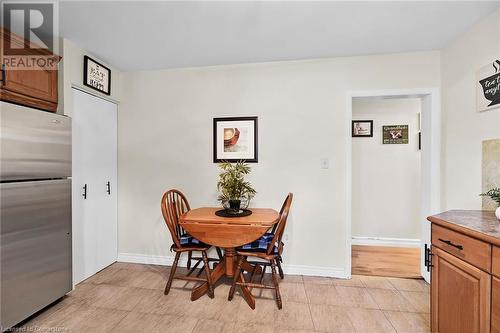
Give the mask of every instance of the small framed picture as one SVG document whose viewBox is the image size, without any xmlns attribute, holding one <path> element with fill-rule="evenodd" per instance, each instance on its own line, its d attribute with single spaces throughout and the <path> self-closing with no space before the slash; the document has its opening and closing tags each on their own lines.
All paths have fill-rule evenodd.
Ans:
<svg viewBox="0 0 500 333">
<path fill-rule="evenodd" d="M 111 70 L 107 67 L 101 64 L 88 56 L 84 56 L 84 71 L 83 75 L 84 85 L 96 90 L 109 96 L 111 92 Z"/>
<path fill-rule="evenodd" d="M 409 132 L 408 125 L 391 125 L 389 126 L 383 126 L 383 144 L 409 144 Z"/>
<path fill-rule="evenodd" d="M 231 162 L 236 162 L 242 160 L 249 163 L 258 163 L 258 117 L 228 117 L 226 118 L 213 118 L 213 159 L 214 163 L 219 163 L 224 161 Z"/>
<path fill-rule="evenodd" d="M 373 137 L 373 120 L 353 120 L 352 123 L 352 137 Z"/>
</svg>

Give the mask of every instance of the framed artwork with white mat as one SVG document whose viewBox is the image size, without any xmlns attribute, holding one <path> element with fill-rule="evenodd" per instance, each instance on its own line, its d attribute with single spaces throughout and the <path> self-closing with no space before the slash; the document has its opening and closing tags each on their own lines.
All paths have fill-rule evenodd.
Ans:
<svg viewBox="0 0 500 333">
<path fill-rule="evenodd" d="M 236 117 L 214 118 L 213 121 L 213 163 L 219 163 L 224 161 L 231 162 L 244 161 L 248 163 L 258 163 L 258 117 L 252 117 Z"/>
</svg>

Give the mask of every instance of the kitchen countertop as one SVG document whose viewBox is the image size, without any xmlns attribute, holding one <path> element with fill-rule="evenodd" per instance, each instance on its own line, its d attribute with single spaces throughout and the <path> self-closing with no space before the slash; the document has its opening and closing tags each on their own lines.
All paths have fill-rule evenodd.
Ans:
<svg viewBox="0 0 500 333">
<path fill-rule="evenodd" d="M 487 242 L 495 245 L 500 246 L 500 222 L 495 216 L 494 211 L 466 210 L 450 210 L 436 215 L 430 216 L 427 219 L 431 222 L 456 231 Z"/>
</svg>

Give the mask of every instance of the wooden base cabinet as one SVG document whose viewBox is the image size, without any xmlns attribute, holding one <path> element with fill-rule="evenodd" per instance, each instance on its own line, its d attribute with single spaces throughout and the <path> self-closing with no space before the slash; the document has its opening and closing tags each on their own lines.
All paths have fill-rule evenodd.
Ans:
<svg viewBox="0 0 500 333">
<path fill-rule="evenodd" d="M 431 332 L 450 333 L 500 333 L 500 224 L 493 211 L 469 210 L 451 210 L 426 218 L 432 223 L 431 227 L 432 239 L 431 253 L 427 252 L 425 262 L 428 267 L 432 267 L 431 276 Z"/>
<path fill-rule="evenodd" d="M 432 332 L 449 333 L 481 333 L 490 332 L 490 296 L 491 276 L 487 273 L 456 257 L 438 248 L 433 247 L 433 259 L 431 293 L 431 310 L 432 314 L 431 323 Z"/>
</svg>

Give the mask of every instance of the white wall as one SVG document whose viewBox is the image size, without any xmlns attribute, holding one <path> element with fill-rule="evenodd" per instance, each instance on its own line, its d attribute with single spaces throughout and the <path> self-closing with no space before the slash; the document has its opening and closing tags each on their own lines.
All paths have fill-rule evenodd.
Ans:
<svg viewBox="0 0 500 333">
<path fill-rule="evenodd" d="M 287 231 L 290 237 L 286 245 L 285 264 L 324 267 L 324 274 L 345 276 L 347 214 L 346 177 L 346 136 L 350 135 L 350 128 L 346 127 L 346 97 L 349 91 L 358 90 L 436 87 L 440 85 L 438 52 L 416 53 L 241 65 L 125 73 L 122 77 L 122 102 L 118 113 L 119 169 L 119 252 L 150 256 L 169 256 L 170 238 L 161 216 L 159 203 L 162 193 L 169 188 L 177 187 L 186 193 L 193 207 L 216 205 L 216 187 L 217 167 L 212 162 L 212 118 L 222 116 L 259 116 L 259 163 L 254 165 L 251 180 L 258 192 L 252 206 L 279 208 L 287 192 L 294 192 L 295 196 Z M 330 169 L 320 169 L 320 158 L 330 158 Z"/>
<path fill-rule="evenodd" d="M 353 100 L 353 120 L 373 120 L 374 130 L 372 138 L 352 138 L 352 237 L 420 239 L 420 219 L 421 205 L 420 176 L 421 160 L 418 148 L 418 133 L 419 129 L 418 114 L 421 110 L 421 102 L 420 98 L 392 99 L 370 98 L 358 98 Z M 409 125 L 409 144 L 403 144 L 391 145 L 382 143 L 382 129 L 383 125 Z"/>
<path fill-rule="evenodd" d="M 59 98 L 58 113 L 64 114 L 70 116 L 72 115 L 72 107 L 73 103 L 72 86 L 75 86 L 82 90 L 105 99 L 118 103 L 120 101 L 121 89 L 121 73 L 115 68 L 92 54 L 81 48 L 68 39 L 63 39 L 62 42 L 62 64 L 59 77 Z M 83 62 L 84 55 L 87 55 L 111 69 L 112 76 L 111 93 L 110 95 L 103 94 L 98 91 L 88 87 L 83 84 Z"/>
<path fill-rule="evenodd" d="M 481 191 L 481 161 L 482 141 L 487 139 L 500 138 L 500 108 L 484 112 L 477 112 L 476 107 L 476 72 L 479 68 L 500 58 L 500 9 L 480 22 L 451 43 L 441 53 L 442 103 L 443 107 L 443 145 L 444 149 L 443 172 L 443 209 L 481 209 L 481 199 L 478 195 Z"/>
</svg>

